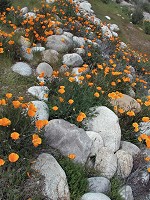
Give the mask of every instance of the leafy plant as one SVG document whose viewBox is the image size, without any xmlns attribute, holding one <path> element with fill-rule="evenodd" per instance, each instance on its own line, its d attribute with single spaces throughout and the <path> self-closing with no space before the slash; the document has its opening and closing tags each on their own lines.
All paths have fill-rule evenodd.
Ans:
<svg viewBox="0 0 150 200">
<path fill-rule="evenodd" d="M 144 30 L 146 34 L 150 35 L 150 21 L 146 21 L 145 19 L 143 26 L 144 24 Z"/>
<path fill-rule="evenodd" d="M 132 18 L 131 19 L 133 24 L 139 24 L 142 20 L 144 18 L 142 9 L 139 7 L 137 7 L 134 12 L 133 11 Z"/>
<path fill-rule="evenodd" d="M 110 180 L 111 184 L 111 190 L 109 194 L 109 197 L 113 200 L 123 200 L 123 199 L 119 193 L 119 189 L 120 189 L 122 185 L 122 181 L 123 180 L 119 179 L 119 177 L 114 177 Z"/>
<path fill-rule="evenodd" d="M 87 192 L 88 190 L 88 184 L 87 177 L 85 169 L 85 167 L 80 164 L 75 163 L 71 160 L 68 158 L 63 158 L 59 160 L 59 164 L 61 165 L 64 170 L 66 174 L 69 187 L 70 192 L 70 196 L 72 200 L 79 200 L 83 194 Z"/>
<path fill-rule="evenodd" d="M 1 13 L 6 11 L 6 7 L 7 8 L 11 6 L 11 0 L 0 0 L 0 13 Z"/>
</svg>

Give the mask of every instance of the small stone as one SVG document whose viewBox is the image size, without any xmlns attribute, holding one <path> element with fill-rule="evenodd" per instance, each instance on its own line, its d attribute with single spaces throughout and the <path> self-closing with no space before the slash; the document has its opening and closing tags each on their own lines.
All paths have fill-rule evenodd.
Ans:
<svg viewBox="0 0 150 200">
<path fill-rule="evenodd" d="M 63 64 L 64 64 L 70 67 L 79 67 L 83 64 L 83 60 L 81 56 L 76 53 L 71 53 L 73 54 L 65 54 L 63 57 Z"/>
<path fill-rule="evenodd" d="M 97 154 L 95 159 L 95 163 L 94 168 L 98 171 L 99 171 L 101 175 L 109 179 L 113 177 L 116 172 L 117 168 L 117 156 L 111 151 L 106 147 L 102 147 L 98 153 Z"/>
<path fill-rule="evenodd" d="M 136 146 L 137 145 L 130 143 L 132 142 L 122 141 L 121 142 L 121 146 L 120 144 L 121 148 L 121 149 L 130 154 L 134 157 L 142 151 Z"/>
<path fill-rule="evenodd" d="M 48 94 L 49 90 L 47 86 L 33 86 L 29 88 L 28 91 L 30 94 L 36 97 L 40 100 L 47 100 L 47 96 L 46 98 L 45 95 Z"/>
<path fill-rule="evenodd" d="M 112 19 L 108 16 L 105 16 L 106 19 L 110 20 Z"/>
<path fill-rule="evenodd" d="M 46 62 L 53 66 L 58 64 L 59 58 L 59 53 L 58 52 L 54 50 L 49 49 L 42 52 L 42 61 Z"/>
<path fill-rule="evenodd" d="M 30 65 L 27 64 L 23 62 L 19 62 L 15 63 L 12 67 L 12 70 L 17 73 L 23 76 L 30 76 L 32 74 L 32 70 L 30 66 Z"/>
<path fill-rule="evenodd" d="M 128 153 L 123 150 L 119 150 L 114 154 L 116 155 L 118 160 L 117 175 L 121 176 L 123 178 L 127 178 L 130 174 L 132 170 L 133 166 L 133 160 L 132 155 Z"/>
<path fill-rule="evenodd" d="M 84 194 L 81 198 L 81 200 L 111 200 L 109 197 L 104 194 L 100 193 L 88 193 Z"/>
<path fill-rule="evenodd" d="M 93 131 L 86 131 L 86 133 L 90 138 L 92 140 L 91 153 L 90 155 L 93 156 L 97 155 L 97 154 L 104 145 L 102 137 L 97 133 Z"/>
<path fill-rule="evenodd" d="M 120 196 L 121 194 L 122 200 L 134 200 L 132 192 L 132 188 L 128 185 L 125 185 L 127 186 L 123 186 L 119 191 Z"/>
<path fill-rule="evenodd" d="M 111 184 L 109 180 L 107 178 L 103 177 L 90 177 L 92 178 L 88 178 L 89 186 L 89 191 L 92 192 L 97 193 L 101 193 L 108 194 L 110 192 L 111 188 Z"/>
<path fill-rule="evenodd" d="M 37 109 L 36 113 L 35 118 L 39 120 L 48 120 L 49 118 L 49 109 L 46 103 L 41 101 L 32 101 L 32 102 L 35 106 Z"/>
<path fill-rule="evenodd" d="M 54 200 L 58 199 L 65 200 L 70 200 L 70 196 L 69 189 L 67 182 L 67 179 L 64 171 L 53 156 L 49 154 L 45 153 L 41 153 L 36 160 L 36 162 L 32 165 L 32 169 L 33 169 L 39 172 L 44 178 L 42 192 L 48 199 L 52 199 Z"/>
<path fill-rule="evenodd" d="M 36 69 L 37 74 L 39 74 L 44 73 L 44 77 L 51 77 L 53 72 L 53 70 L 51 66 L 47 63 L 45 62 L 43 62 L 39 64 Z"/>
</svg>

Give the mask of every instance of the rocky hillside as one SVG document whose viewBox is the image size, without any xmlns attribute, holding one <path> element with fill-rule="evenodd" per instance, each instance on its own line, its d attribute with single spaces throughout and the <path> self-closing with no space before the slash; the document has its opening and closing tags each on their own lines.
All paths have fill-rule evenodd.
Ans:
<svg viewBox="0 0 150 200">
<path fill-rule="evenodd" d="M 0 35 L 0 52 L 1 56 L 0 67 L 0 146 L 0 199 L 5 200 L 112 200 L 150 200 L 150 93 L 150 63 L 147 55 L 138 52 L 131 48 L 119 38 L 120 28 L 116 23 L 110 23 L 109 15 L 103 16 L 109 20 L 108 24 L 97 17 L 89 1 L 79 0 L 54 0 L 38 1 L 34 5 L 33 0 L 29 0 L 28 5 L 24 1 L 20 2 L 16 1 L 12 2 L 6 1 L 1 11 L 0 24 L 1 28 Z"/>
</svg>

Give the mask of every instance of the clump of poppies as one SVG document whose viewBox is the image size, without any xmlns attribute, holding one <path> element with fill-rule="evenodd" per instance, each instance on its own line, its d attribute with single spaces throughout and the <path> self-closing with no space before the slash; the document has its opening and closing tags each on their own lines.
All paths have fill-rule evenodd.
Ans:
<svg viewBox="0 0 150 200">
<path fill-rule="evenodd" d="M 43 139 L 42 131 L 43 127 L 49 122 L 46 120 L 37 120 L 36 117 L 36 113 L 37 109 L 34 105 L 33 103 L 29 102 L 27 103 L 23 102 L 23 97 L 21 97 L 15 98 L 11 93 L 7 93 L 4 98 L 0 99 L 0 111 L 1 109 L 0 116 L 0 147 L 1 145 L 0 152 L 0 166 L 3 166 L 5 164 L 15 163 L 16 162 L 23 159 L 28 159 L 26 158 L 35 151 L 38 146 L 42 144 L 42 137 Z"/>
</svg>

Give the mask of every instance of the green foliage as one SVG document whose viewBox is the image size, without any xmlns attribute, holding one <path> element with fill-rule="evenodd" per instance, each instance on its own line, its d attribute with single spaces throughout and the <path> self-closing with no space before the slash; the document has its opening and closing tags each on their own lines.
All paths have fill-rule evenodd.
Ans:
<svg viewBox="0 0 150 200">
<path fill-rule="evenodd" d="M 110 180 L 111 184 L 111 190 L 109 194 L 110 199 L 113 200 L 122 200 L 124 199 L 120 196 L 119 191 L 120 187 L 121 189 L 122 183 L 121 179 L 118 178 L 120 177 L 114 177 Z"/>
<path fill-rule="evenodd" d="M 50 119 L 61 118 L 77 125 L 80 126 L 76 119 L 80 112 L 84 112 L 87 116 L 91 116 L 89 109 L 90 107 L 104 105 L 109 105 L 108 101 L 105 98 L 101 93 L 99 98 L 95 97 L 94 94 L 96 91 L 96 84 L 94 84 L 91 88 L 88 84 L 88 82 L 86 79 L 80 84 L 75 81 L 71 82 L 69 81 L 68 77 L 64 77 L 59 79 L 59 82 L 56 78 L 51 84 L 50 82 L 49 89 L 50 89 L 49 94 L 49 98 L 48 105 L 50 110 L 49 115 L 50 113 Z M 65 93 L 61 94 L 58 92 L 60 88 L 60 86 L 64 86 L 65 88 Z M 69 99 L 73 99 L 74 103 L 70 105 L 68 102 Z M 52 106 L 57 106 L 59 110 L 54 111 L 52 108 L 54 107 Z M 63 102 L 60 102 L 59 97 L 63 98 Z M 93 80 L 89 81 L 90 82 Z"/>
<path fill-rule="evenodd" d="M 80 164 L 75 163 L 71 160 L 68 158 L 63 158 L 58 161 L 61 166 L 65 172 L 66 174 L 69 187 L 70 192 L 70 196 L 71 200 L 80 200 L 81 196 L 85 193 L 87 192 L 88 188 L 87 174 L 86 173 L 85 167 Z"/>
<path fill-rule="evenodd" d="M 30 166 L 31 162 L 35 157 L 35 153 L 38 153 L 39 149 L 38 147 L 34 148 L 32 141 L 32 135 L 38 132 L 35 127 L 35 119 L 28 116 L 27 112 L 28 112 L 26 108 L 23 109 L 21 105 L 15 97 L 7 98 L 8 97 L 1 99 L 1 103 L 4 105 L 0 105 L 0 117 L 1 121 L 0 128 L 0 159 L 3 159 L 5 161 L 4 165 L 0 167 L 0 175 L 1 179 L 0 186 L 0 196 L 4 199 L 11 200 L 13 199 L 18 200 L 23 199 L 27 199 L 24 190 L 24 185 L 26 181 L 28 177 L 27 171 L 29 174 L 31 171 Z M 16 153 L 20 158 L 15 162 L 10 162 L 9 157 L 10 153 Z M 11 122 L 8 124 L 3 124 L 3 118 L 7 118 Z M 16 132 L 20 134 L 18 138 L 12 137 L 12 133 Z M 42 134 L 40 136 L 42 139 Z M 35 190 L 33 188 L 30 190 Z M 5 99 L 6 101 L 6 106 L 5 103 Z M 39 132 L 42 133 L 42 131 Z"/>
<path fill-rule="evenodd" d="M 27 109 L 23 109 L 20 104 L 16 109 L 13 105 L 13 103 L 17 101 L 13 96 L 11 99 L 7 99 L 6 101 L 6 105 L 1 105 L 0 108 L 1 112 L 0 113 L 0 119 L 5 118 L 9 119 L 11 122 L 11 124 L 7 126 L 0 126 L 0 141 L 1 145 L 0 152 L 0 157 L 7 160 L 8 155 L 12 152 L 13 152 L 17 153 L 20 157 L 21 160 L 26 158 L 27 157 L 32 154 L 33 151 L 35 151 L 35 148 L 32 143 L 32 136 L 35 131 L 35 120 L 34 118 L 30 118 L 27 113 Z M 16 132 L 20 134 L 19 139 L 15 140 L 11 138 L 11 134 L 12 132 Z"/>
<path fill-rule="evenodd" d="M 107 4 L 111 2 L 111 0 L 100 0 L 104 3 Z"/>
<path fill-rule="evenodd" d="M 139 7 L 137 7 L 134 12 L 133 11 L 132 18 L 131 19 L 133 24 L 139 24 L 142 20 L 144 18 L 142 9 Z"/>
<path fill-rule="evenodd" d="M 6 7 L 7 8 L 11 6 L 11 0 L 0 0 L 0 13 L 1 13 L 6 11 Z"/>
<path fill-rule="evenodd" d="M 142 5 L 142 9 L 146 12 L 150 13 L 150 2 L 143 2 Z"/>
<path fill-rule="evenodd" d="M 144 30 L 146 34 L 150 35 L 150 21 L 144 21 L 144 25 L 143 23 L 144 26 Z"/>
</svg>

